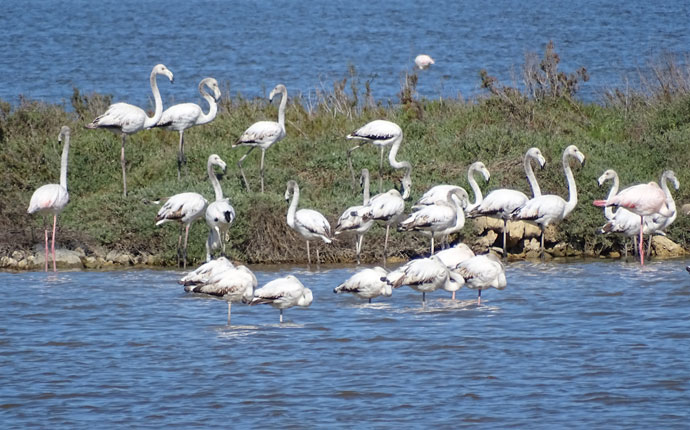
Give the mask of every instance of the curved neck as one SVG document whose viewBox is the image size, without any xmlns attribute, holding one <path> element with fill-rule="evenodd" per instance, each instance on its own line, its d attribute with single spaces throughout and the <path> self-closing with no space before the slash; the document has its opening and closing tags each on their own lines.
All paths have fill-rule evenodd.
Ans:
<svg viewBox="0 0 690 430">
<path fill-rule="evenodd" d="M 163 110 L 162 101 L 158 87 L 156 77 L 157 75 L 155 71 L 152 71 L 150 78 L 150 84 L 154 97 L 154 101 L 155 109 L 153 117 L 147 117 L 144 123 L 144 128 L 147 129 L 152 127 L 156 125 L 159 121 L 162 115 Z"/>
<path fill-rule="evenodd" d="M 368 204 L 370 200 L 370 183 L 369 176 L 368 174 L 364 174 L 362 175 L 363 183 L 363 204 L 364 206 L 368 205 Z"/>
<path fill-rule="evenodd" d="M 299 188 L 296 184 L 292 190 L 293 192 L 291 202 L 288 210 L 287 217 L 287 224 L 292 228 L 294 228 L 295 222 L 295 215 L 300 196 L 299 193 Z"/>
<path fill-rule="evenodd" d="M 61 159 L 60 180 L 60 185 L 67 191 L 67 174 L 68 158 L 70 138 L 69 134 L 63 135 L 64 141 Z"/>
<path fill-rule="evenodd" d="M 532 167 L 531 162 L 532 156 L 526 156 L 524 162 L 524 167 L 527 177 L 530 186 L 533 194 L 533 197 L 537 197 L 541 196 L 541 191 Z"/>
<path fill-rule="evenodd" d="M 661 187 L 664 192 L 666 196 L 666 203 L 668 207 L 671 211 L 675 212 L 676 208 L 676 205 L 674 200 L 671 194 L 670 190 L 668 186 L 668 179 L 665 175 L 662 179 L 661 183 Z"/>
<path fill-rule="evenodd" d="M 400 147 L 403 137 L 401 133 L 399 136 L 397 136 L 393 143 L 388 157 L 389 163 L 392 168 L 398 169 L 411 166 L 406 162 L 400 162 L 396 160 L 397 153 Z"/>
<path fill-rule="evenodd" d="M 479 205 L 483 202 L 483 196 L 481 190 L 474 177 L 474 175 L 478 171 L 471 167 L 468 171 L 468 181 L 471 188 L 473 192 L 475 197 L 475 202 L 471 205 L 475 207 Z"/>
<path fill-rule="evenodd" d="M 216 201 L 223 200 L 223 193 L 220 184 L 214 171 L 213 165 L 210 159 L 207 165 L 207 168 L 209 179 L 213 187 Z"/>
<path fill-rule="evenodd" d="M 607 201 L 613 198 L 617 193 L 619 189 L 619 178 L 616 173 L 613 177 L 613 184 L 611 188 L 607 197 Z M 604 212 L 606 219 L 612 219 L 614 215 L 613 208 L 612 206 L 606 206 Z"/>
<path fill-rule="evenodd" d="M 281 101 L 279 107 L 278 118 L 278 122 L 281 126 L 284 130 L 285 128 L 285 112 L 287 101 L 287 92 L 285 91 L 281 91 Z M 295 192 L 298 194 L 298 191 Z"/>
<path fill-rule="evenodd" d="M 202 111 L 202 114 L 197 120 L 195 124 L 198 125 L 202 125 L 211 122 L 216 117 L 217 113 L 217 104 L 215 98 L 206 91 L 203 81 L 199 86 L 199 91 L 202 97 L 206 100 L 209 105 L 209 112 L 205 115 Z"/>
<path fill-rule="evenodd" d="M 564 216 L 570 213 L 574 209 L 577 204 L 577 192 L 576 185 L 572 171 L 568 160 L 569 156 L 565 153 L 563 156 L 563 164 L 568 186 L 569 192 L 569 197 L 564 210 Z"/>
</svg>

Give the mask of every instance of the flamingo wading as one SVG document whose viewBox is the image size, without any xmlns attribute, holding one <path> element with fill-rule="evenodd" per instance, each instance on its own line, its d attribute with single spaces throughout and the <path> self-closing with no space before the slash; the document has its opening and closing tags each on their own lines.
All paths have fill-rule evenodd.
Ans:
<svg viewBox="0 0 690 430">
<path fill-rule="evenodd" d="M 307 307 L 312 303 L 313 299 L 312 291 L 304 286 L 294 275 L 289 275 L 285 277 L 276 279 L 269 282 L 262 287 L 254 291 L 254 297 L 249 305 L 268 304 L 280 310 L 280 323 L 283 323 L 283 310 L 294 306 Z"/>
<path fill-rule="evenodd" d="M 117 134 L 121 134 L 121 164 L 123 179 L 123 196 L 127 196 L 126 166 L 125 151 L 126 136 L 156 126 L 161 118 L 163 111 L 162 101 L 157 84 L 156 77 L 160 74 L 168 77 L 171 83 L 173 82 L 173 74 L 164 64 L 157 64 L 152 70 L 150 76 L 150 85 L 153 93 L 155 110 L 153 117 L 148 117 L 144 110 L 136 106 L 125 103 L 116 103 L 109 106 L 106 112 L 96 118 L 84 127 L 91 129 L 103 128 L 111 131 Z"/>
<path fill-rule="evenodd" d="M 310 240 L 322 239 L 326 244 L 331 243 L 331 229 L 328 220 L 318 211 L 311 209 L 303 209 L 297 210 L 300 196 L 299 186 L 294 180 L 290 180 L 287 184 L 285 195 L 285 200 L 289 201 L 292 195 L 292 199 L 287 214 L 287 224 L 298 233 L 306 240 L 308 259 L 309 266 L 311 265 L 310 250 Z M 319 251 L 317 247 L 317 266 L 319 263 Z"/>
</svg>

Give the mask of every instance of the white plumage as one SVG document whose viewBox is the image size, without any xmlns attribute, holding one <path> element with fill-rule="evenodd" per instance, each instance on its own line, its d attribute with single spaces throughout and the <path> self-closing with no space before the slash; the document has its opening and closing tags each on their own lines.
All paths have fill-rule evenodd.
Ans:
<svg viewBox="0 0 690 430">
<path fill-rule="evenodd" d="M 177 221 L 185 226 L 185 235 L 182 255 L 183 265 L 186 269 L 186 254 L 189 228 L 192 223 L 204 215 L 208 202 L 202 195 L 192 192 L 186 192 L 171 196 L 160 209 L 157 214 L 155 220 L 157 226 L 169 221 Z M 212 169 L 214 165 L 220 166 L 222 169 L 226 169 L 226 164 L 218 155 L 213 154 L 209 157 L 207 165 L 209 174 L 209 179 L 212 183 L 216 179 Z M 178 259 L 179 257 L 179 247 L 181 238 L 181 234 L 178 240 Z"/>
<path fill-rule="evenodd" d="M 254 297 L 249 305 L 268 304 L 280 310 L 280 322 L 283 323 L 283 310 L 294 306 L 307 307 L 312 303 L 313 299 L 312 291 L 304 286 L 293 274 L 288 276 L 272 280 L 262 287 L 254 291 Z"/>
<path fill-rule="evenodd" d="M 334 289 L 334 293 L 350 293 L 362 299 L 368 299 L 370 304 L 373 298 L 383 295 L 388 297 L 392 295 L 392 287 L 385 279 L 388 272 L 381 267 L 363 269 L 358 271 L 345 281 Z"/>
<path fill-rule="evenodd" d="M 156 126 L 162 115 L 163 111 L 162 99 L 157 85 L 156 76 L 160 74 L 168 77 L 171 83 L 173 80 L 173 73 L 162 64 L 157 64 L 152 70 L 150 76 L 150 83 L 154 98 L 155 111 L 153 117 L 148 117 L 145 111 L 137 106 L 125 103 L 117 103 L 110 105 L 106 112 L 99 116 L 90 123 L 84 126 L 89 129 L 104 128 L 115 133 L 121 134 L 121 165 L 123 176 L 123 195 L 127 196 L 126 171 L 125 148 L 126 136 Z"/>
<path fill-rule="evenodd" d="M 645 233 L 651 235 L 656 234 L 663 234 L 664 230 L 674 222 L 677 216 L 676 204 L 668 186 L 668 181 L 672 182 L 675 189 L 678 190 L 681 185 L 672 170 L 667 170 L 662 173 L 660 181 L 660 185 L 666 196 L 666 206 L 671 212 L 671 216 L 666 216 L 659 213 L 645 219 Z M 647 254 L 649 256 L 651 252 L 652 238 L 650 235 Z"/>
<path fill-rule="evenodd" d="M 464 280 L 464 285 L 469 288 L 479 290 L 478 295 L 477 304 L 481 305 L 481 290 L 489 288 L 504 289 L 507 284 L 504 267 L 500 260 L 496 255 L 490 253 L 475 256 L 467 259 L 458 264 L 452 271 L 460 275 Z"/>
<path fill-rule="evenodd" d="M 526 203 L 529 199 L 525 194 L 519 191 L 510 189 L 498 189 L 491 192 L 484 198 L 480 204 L 468 212 L 468 216 L 472 217 L 485 216 L 489 216 L 499 218 L 503 220 L 503 255 L 506 256 L 506 238 L 507 222 L 511 217 L 514 210 Z M 536 160 L 542 168 L 546 162 L 539 149 L 533 146 L 526 152 L 523 162 L 526 175 L 534 197 L 541 196 L 541 191 L 531 165 L 531 160 Z"/>
<path fill-rule="evenodd" d="M 285 123 L 285 110 L 287 102 L 287 90 L 284 85 L 278 84 L 270 93 L 269 98 L 271 102 L 276 94 L 281 94 L 281 100 L 278 113 L 278 122 L 270 121 L 259 121 L 250 126 L 236 141 L 232 146 L 232 148 L 239 146 L 251 146 L 245 155 L 240 158 L 238 165 L 247 190 L 251 191 L 242 167 L 242 163 L 253 149 L 257 147 L 261 148 L 261 162 L 260 166 L 261 186 L 261 192 L 264 193 L 264 167 L 265 151 L 275 143 L 281 140 L 286 136 Z"/>
<path fill-rule="evenodd" d="M 451 291 L 457 290 L 457 286 L 452 284 L 459 282 L 461 287 L 463 281 L 461 277 L 451 272 L 437 256 L 431 256 L 433 257 L 416 259 L 412 260 L 395 270 L 390 272 L 386 277 L 387 282 L 396 288 L 406 285 L 417 291 L 422 292 L 422 297 L 423 305 L 427 304 L 425 294 L 442 288 Z"/>
<path fill-rule="evenodd" d="M 206 100 L 209 105 L 209 112 L 205 114 L 199 105 L 194 103 L 184 103 L 175 105 L 163 111 L 161 118 L 155 126 L 162 127 L 179 132 L 178 167 L 178 181 L 180 178 L 181 166 L 186 163 L 186 158 L 184 154 L 184 131 L 194 126 L 208 123 L 215 119 L 218 109 L 217 104 L 221 96 L 221 92 L 219 88 L 218 83 L 215 78 L 204 78 L 199 84 L 198 89 L 201 96 Z M 206 90 L 206 86 L 214 94 L 210 95 Z"/>
<path fill-rule="evenodd" d="M 373 226 L 374 220 L 370 219 L 365 221 L 363 216 L 366 206 L 369 202 L 370 198 L 370 192 L 369 171 L 366 169 L 362 169 L 360 181 L 363 189 L 363 204 L 349 207 L 343 213 L 338 220 L 335 231 L 335 235 L 352 232 L 356 234 L 355 244 L 356 258 L 357 264 L 360 264 L 360 257 L 364 234 Z"/>
<path fill-rule="evenodd" d="M 60 184 L 47 184 L 40 187 L 32 194 L 27 212 L 30 214 L 38 213 L 42 215 L 53 215 L 53 226 L 51 242 L 53 269 L 56 272 L 55 240 L 57 219 L 57 215 L 63 210 L 69 201 L 69 194 L 67 188 L 67 173 L 69 152 L 70 134 L 70 129 L 66 126 L 62 126 L 58 136 L 59 143 L 64 141 L 61 158 L 60 179 Z M 48 271 L 48 230 L 46 226 L 45 231 L 45 271 Z"/>
<path fill-rule="evenodd" d="M 431 65 L 435 64 L 433 58 L 426 54 L 421 54 L 416 56 L 414 61 L 417 68 L 421 70 L 427 69 Z"/>
<path fill-rule="evenodd" d="M 298 185 L 294 180 L 290 180 L 287 184 L 285 195 L 286 202 L 292 195 L 292 199 L 287 214 L 287 224 L 304 238 L 307 244 L 308 262 L 311 266 L 310 249 L 309 241 L 319 239 L 326 243 L 331 243 L 331 230 L 329 222 L 320 212 L 310 209 L 303 209 L 297 210 L 300 194 Z M 319 262 L 319 252 L 317 247 L 317 265 Z"/>
<path fill-rule="evenodd" d="M 513 212 L 513 218 L 515 219 L 532 221 L 539 225 L 541 232 L 541 251 L 542 257 L 544 250 L 544 230 L 548 225 L 562 221 L 577 205 L 577 190 L 576 185 L 569 162 L 569 158 L 574 158 L 580 162 L 580 164 L 584 164 L 585 157 L 575 145 L 570 145 L 565 149 L 562 157 L 562 161 L 569 192 L 568 202 L 558 195 L 543 195 L 535 197 Z"/>
<path fill-rule="evenodd" d="M 450 270 L 454 269 L 456 267 L 462 262 L 470 258 L 475 256 L 474 252 L 469 248 L 469 246 L 463 243 L 458 243 L 456 246 L 440 251 L 435 254 L 438 259 Z M 452 299 L 455 299 L 455 291 L 464 285 L 460 283 L 454 283 L 450 286 L 456 288 L 455 290 L 451 290 L 452 294 Z"/>
<path fill-rule="evenodd" d="M 227 239 L 227 233 L 236 216 L 235 211 L 228 198 L 224 198 L 222 189 L 218 180 L 213 170 L 213 164 L 209 163 L 207 167 L 209 177 L 213 186 L 215 197 L 215 201 L 210 203 L 207 207 L 204 214 L 206 222 L 210 229 L 206 245 L 206 261 L 210 261 L 212 257 L 212 251 L 220 247 L 222 255 L 225 256 L 225 246 Z M 222 162 L 221 166 L 225 172 L 225 163 L 220 160 Z"/>
<path fill-rule="evenodd" d="M 453 190 L 462 190 L 466 192 L 462 187 L 454 185 L 442 184 L 431 188 L 413 205 L 413 210 L 419 210 L 424 206 L 433 205 L 440 201 L 445 201 L 449 192 Z M 487 183 L 490 178 L 490 174 L 484 163 L 478 161 L 470 165 L 467 176 L 469 185 L 473 191 L 475 198 L 474 203 L 469 203 L 465 210 L 468 213 L 483 201 L 483 196 L 481 190 L 474 177 L 476 173 L 481 173 Z"/>
<path fill-rule="evenodd" d="M 398 190 L 392 189 L 385 193 L 378 194 L 371 198 L 368 204 L 363 211 L 362 214 L 364 220 L 373 220 L 381 222 L 385 224 L 386 228 L 383 256 L 383 263 L 385 268 L 387 253 L 387 248 L 390 226 L 398 222 L 404 213 L 405 206 L 403 198 Z"/>
<path fill-rule="evenodd" d="M 219 257 L 219 258 L 212 260 L 201 265 L 198 268 L 182 277 L 178 282 L 180 284 L 185 286 L 192 285 L 196 285 L 208 283 L 210 279 L 219 273 L 234 267 L 233 263 L 225 257 Z"/>
</svg>

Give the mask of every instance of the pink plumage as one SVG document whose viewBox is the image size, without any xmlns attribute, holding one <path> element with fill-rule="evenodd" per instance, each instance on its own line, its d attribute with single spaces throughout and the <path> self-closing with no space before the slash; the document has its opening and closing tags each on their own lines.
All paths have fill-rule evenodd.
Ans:
<svg viewBox="0 0 690 430">
<path fill-rule="evenodd" d="M 616 206 L 625 208 L 638 215 L 643 216 L 648 216 L 656 213 L 660 213 L 665 216 L 670 216 L 669 211 L 665 204 L 666 200 L 665 194 L 656 182 L 651 182 L 647 184 L 640 184 L 629 187 L 607 200 L 596 200 L 593 202 L 595 206 L 603 207 L 608 206 Z"/>
</svg>

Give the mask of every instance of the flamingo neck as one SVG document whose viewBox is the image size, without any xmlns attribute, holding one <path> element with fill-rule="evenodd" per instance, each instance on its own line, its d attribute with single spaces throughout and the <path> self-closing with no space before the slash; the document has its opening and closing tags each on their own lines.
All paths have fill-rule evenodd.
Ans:
<svg viewBox="0 0 690 430">
<path fill-rule="evenodd" d="M 613 184 L 611 188 L 607 197 L 607 201 L 611 199 L 618 193 L 619 187 L 619 178 L 616 173 L 613 178 Z M 604 212 L 606 219 L 611 220 L 614 216 L 613 207 L 611 206 L 606 206 Z"/>
<path fill-rule="evenodd" d="M 403 200 L 407 200 L 409 198 L 411 190 L 411 174 L 412 168 L 410 163 L 406 161 L 400 163 L 401 168 L 407 169 L 405 173 L 402 180 L 402 185 L 403 191 L 402 196 Z"/>
<path fill-rule="evenodd" d="M 150 79 L 150 84 L 154 98 L 154 104 L 155 108 L 153 117 L 147 117 L 144 123 L 144 128 L 147 129 L 154 127 L 158 123 L 162 116 L 163 110 L 162 101 L 158 87 L 156 78 L 157 74 L 155 70 L 151 72 Z"/>
<path fill-rule="evenodd" d="M 61 136 L 64 138 L 64 142 L 63 147 L 61 159 L 60 180 L 60 185 L 67 191 L 67 177 L 68 159 L 70 138 L 69 133 L 66 133 Z"/>
<path fill-rule="evenodd" d="M 524 168 L 526 173 L 527 179 L 533 194 L 533 197 L 537 197 L 541 196 L 541 191 L 532 167 L 531 162 L 532 156 L 526 156 L 524 162 Z"/>
<path fill-rule="evenodd" d="M 285 130 L 285 112 L 287 101 L 287 92 L 288 91 L 285 90 L 281 91 L 281 101 L 279 107 L 278 118 L 278 122 L 283 130 Z"/>
<path fill-rule="evenodd" d="M 195 125 L 202 125 L 211 122 L 216 117 L 218 108 L 215 98 L 206 91 L 205 87 L 205 83 L 203 80 L 199 85 L 199 91 L 202 97 L 206 100 L 209 105 L 209 110 L 207 114 L 202 113 L 195 123 Z"/>
<path fill-rule="evenodd" d="M 207 168 L 209 179 L 211 183 L 214 190 L 215 196 L 216 201 L 219 201 L 223 199 L 223 194 L 222 189 L 213 168 L 213 164 L 210 159 L 207 164 Z"/>
<path fill-rule="evenodd" d="M 363 173 L 362 178 L 364 182 L 363 187 L 363 204 L 364 206 L 368 205 L 368 204 L 370 200 L 370 183 L 369 176 L 368 174 L 364 174 Z"/>
<path fill-rule="evenodd" d="M 479 206 L 483 201 L 483 196 L 480 188 L 473 175 L 479 171 L 472 168 L 468 171 L 468 181 L 471 188 L 475 197 L 475 201 L 471 206 L 475 207 Z"/>
<path fill-rule="evenodd" d="M 397 161 L 396 158 L 398 151 L 402 142 L 403 137 L 402 133 L 396 137 L 393 143 L 388 157 L 389 163 L 393 169 L 399 169 L 410 166 L 409 163 Z"/>
<path fill-rule="evenodd" d="M 669 210 L 673 212 L 675 218 L 676 209 L 676 205 L 668 186 L 668 177 L 663 174 L 661 182 L 661 187 L 665 194 L 666 198 L 666 204 Z"/>
<path fill-rule="evenodd" d="M 564 218 L 568 214 L 574 209 L 577 204 L 577 190 L 576 185 L 572 171 L 569 162 L 569 155 L 564 153 L 563 158 L 563 164 L 568 186 L 569 192 L 569 197 L 565 207 L 564 214 Z"/>
<path fill-rule="evenodd" d="M 455 228 L 463 228 L 465 221 L 465 212 L 463 208 L 460 200 L 457 196 L 453 195 L 451 198 L 452 202 L 454 205 L 454 209 L 456 213 L 456 219 Z"/>
<path fill-rule="evenodd" d="M 295 216 L 300 196 L 299 187 L 295 184 L 292 189 L 292 193 L 293 191 L 291 202 L 287 214 L 287 224 L 292 228 L 294 228 L 295 222 Z"/>
</svg>

